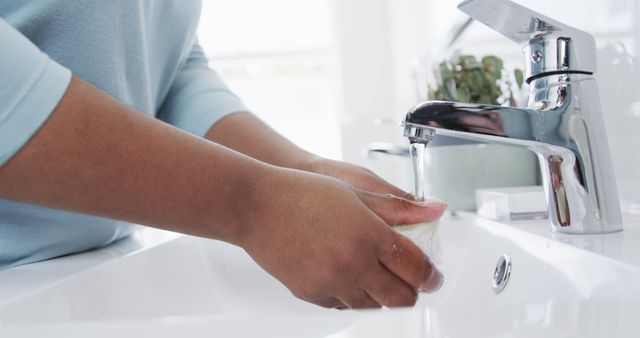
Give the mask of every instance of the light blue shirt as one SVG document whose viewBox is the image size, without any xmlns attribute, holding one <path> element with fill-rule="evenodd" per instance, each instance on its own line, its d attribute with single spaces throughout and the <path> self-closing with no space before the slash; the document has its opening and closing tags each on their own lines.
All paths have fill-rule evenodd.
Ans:
<svg viewBox="0 0 640 338">
<path fill-rule="evenodd" d="M 199 0 L 39 0 L 35 1 L 0 1 L 0 166 L 10 160 L 45 122 L 65 93 L 72 73 L 90 82 L 121 102 L 198 136 L 203 136 L 213 123 L 226 114 L 247 110 L 237 96 L 230 92 L 216 72 L 208 67 L 208 61 L 196 41 L 196 31 L 201 5 Z M 134 225 L 109 219 L 56 210 L 0 199 L 0 269 L 87 250 L 109 244 L 130 233 Z"/>
</svg>

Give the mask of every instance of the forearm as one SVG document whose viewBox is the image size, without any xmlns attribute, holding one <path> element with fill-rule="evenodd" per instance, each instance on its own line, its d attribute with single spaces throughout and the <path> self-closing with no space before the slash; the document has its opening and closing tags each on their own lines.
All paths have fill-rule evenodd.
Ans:
<svg viewBox="0 0 640 338">
<path fill-rule="evenodd" d="M 213 141 L 257 159 L 277 166 L 302 170 L 336 178 L 356 188 L 368 191 L 386 194 L 392 194 L 396 196 L 413 199 L 413 196 L 394 186 L 385 181 L 369 170 L 357 166 L 342 162 L 330 160 L 317 156 L 300 148 L 279 134 L 251 113 L 241 112 L 226 116 L 212 126 L 205 137 Z"/>
<path fill-rule="evenodd" d="M 0 197 L 50 207 L 124 220 L 192 234 L 234 242 L 242 228 L 243 215 L 247 213 L 242 203 L 251 192 L 257 180 L 264 177 L 270 166 L 179 130 L 126 107 L 78 78 L 74 78 L 59 106 L 33 138 L 11 159 L 0 168 Z"/>
<path fill-rule="evenodd" d="M 251 113 L 245 112 L 238 112 L 227 116 L 223 118 L 211 127 L 205 136 L 205 138 L 251 157 L 270 164 L 282 167 L 303 170 L 308 170 L 312 163 L 319 158 L 319 157 L 299 147 L 281 135 L 257 117 Z"/>
<path fill-rule="evenodd" d="M 271 166 L 155 120 L 124 106 L 80 79 L 74 78 L 55 111 L 24 147 L 0 168 L 0 197 L 45 206 L 129 221 L 204 237 L 219 239 L 241 246 L 266 270 L 285 284 L 297 296 L 323 306 L 377 307 L 414 305 L 417 290 L 433 290 L 441 285 L 442 277 L 420 249 L 404 237 L 391 230 L 387 225 L 429 221 L 440 216 L 444 208 L 416 204 L 390 196 L 358 191 L 332 178 Z M 281 140 L 262 135 L 252 142 L 263 150 L 272 147 L 277 151 L 264 157 L 250 147 L 241 149 L 252 155 L 283 165 L 295 157 L 279 156 L 288 146 Z"/>
</svg>

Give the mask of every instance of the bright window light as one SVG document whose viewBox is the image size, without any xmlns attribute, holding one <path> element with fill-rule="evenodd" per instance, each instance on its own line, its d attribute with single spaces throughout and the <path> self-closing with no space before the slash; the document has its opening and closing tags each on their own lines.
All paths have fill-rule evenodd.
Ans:
<svg viewBox="0 0 640 338">
<path fill-rule="evenodd" d="M 307 0 L 303 1 L 285 0 L 266 1 L 254 0 L 218 0 L 204 2 L 198 33 L 200 42 L 211 61 L 211 65 L 221 72 L 227 83 L 244 101 L 252 111 L 285 136 L 304 148 L 324 156 L 338 159 L 341 155 L 340 130 L 336 107 L 338 96 L 332 27 L 330 0 Z"/>
</svg>

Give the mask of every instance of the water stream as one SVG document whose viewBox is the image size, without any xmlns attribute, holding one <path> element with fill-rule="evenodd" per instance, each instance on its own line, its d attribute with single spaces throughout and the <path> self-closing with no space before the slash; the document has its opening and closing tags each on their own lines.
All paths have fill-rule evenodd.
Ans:
<svg viewBox="0 0 640 338">
<path fill-rule="evenodd" d="M 410 154 L 412 162 L 412 166 L 414 179 L 414 195 L 419 201 L 423 201 L 425 196 L 424 187 L 424 158 L 425 150 L 427 143 L 422 143 L 416 142 L 410 144 Z"/>
</svg>

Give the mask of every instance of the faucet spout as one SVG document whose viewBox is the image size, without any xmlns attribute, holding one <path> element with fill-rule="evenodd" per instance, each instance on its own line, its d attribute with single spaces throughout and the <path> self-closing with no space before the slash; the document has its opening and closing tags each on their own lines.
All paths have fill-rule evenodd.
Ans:
<svg viewBox="0 0 640 338">
<path fill-rule="evenodd" d="M 535 152 L 539 159 L 547 201 L 553 231 L 585 234 L 615 232 L 622 230 L 622 224 L 617 191 L 601 113 L 597 87 L 594 78 L 588 74 L 555 74 L 535 79 L 531 82 L 529 108 L 521 108 L 436 101 L 422 103 L 409 111 L 403 120 L 404 134 L 413 143 L 428 143 L 436 134 L 486 143 L 496 143 L 526 148 Z"/>
<path fill-rule="evenodd" d="M 527 109 L 520 108 L 435 101 L 422 103 L 407 113 L 403 122 L 404 134 L 413 143 L 427 143 L 437 134 L 489 143 L 498 143 L 530 149 L 538 155 L 553 230 L 558 232 L 588 234 L 622 231 L 622 220 L 613 170 L 596 82 L 593 76 L 596 70 L 595 40 L 589 33 L 568 26 L 508 0 L 465 0 L 458 6 L 462 11 L 522 46 L 525 59 L 525 71 L 530 90 L 529 100 Z"/>
</svg>

